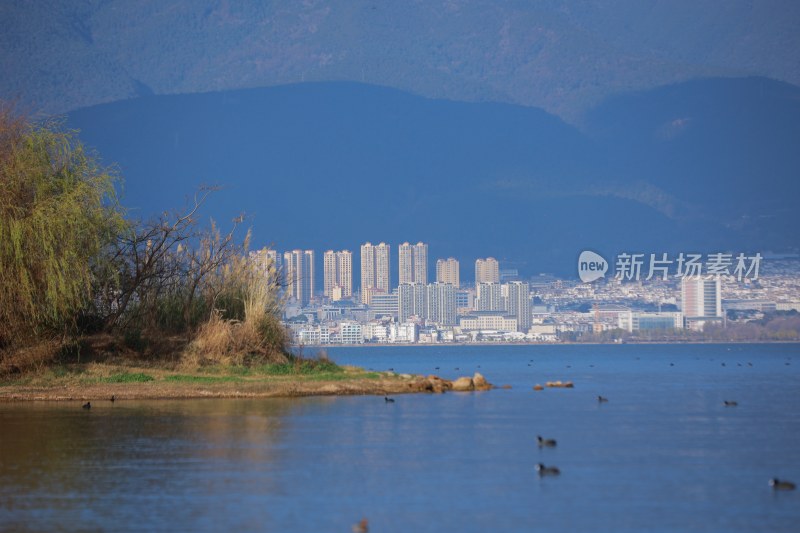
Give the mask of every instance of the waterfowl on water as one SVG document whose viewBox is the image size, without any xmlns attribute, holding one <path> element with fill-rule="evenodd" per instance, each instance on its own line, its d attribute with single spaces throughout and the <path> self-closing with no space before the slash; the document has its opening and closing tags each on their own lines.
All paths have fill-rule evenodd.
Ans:
<svg viewBox="0 0 800 533">
<path fill-rule="evenodd" d="M 560 471 L 557 467 L 547 466 L 541 463 L 537 463 L 535 467 L 536 470 L 540 476 L 553 475 L 560 475 Z"/>
<path fill-rule="evenodd" d="M 603 403 L 608 402 L 608 399 L 600 395 L 599 394 L 597 398 L 598 402 L 599 403 Z"/>
<path fill-rule="evenodd" d="M 369 528 L 367 519 L 363 518 L 362 520 L 352 526 L 353 533 L 368 533 Z"/>
<path fill-rule="evenodd" d="M 557 445 L 557 441 L 554 439 L 545 439 L 541 436 L 537 436 L 537 440 L 539 447 L 554 447 Z"/>
<path fill-rule="evenodd" d="M 115 402 L 115 395 L 112 395 L 110 399 L 111 402 Z"/>
<path fill-rule="evenodd" d="M 769 484 L 774 490 L 796 490 L 796 484 L 792 482 L 784 480 L 780 480 L 776 478 L 772 478 L 774 479 L 770 479 Z"/>
<path fill-rule="evenodd" d="M 87 404 L 83 404 L 82 408 L 85 409 L 91 409 L 91 405 L 90 402 L 85 403 Z"/>
<path fill-rule="evenodd" d="M 738 402 L 737 401 L 733 401 L 726 400 L 725 399 L 724 404 L 726 407 L 733 407 L 738 406 Z"/>
<path fill-rule="evenodd" d="M 384 397 L 385 403 L 393 403 L 396 401 L 392 398 L 390 398 L 386 396 Z"/>
</svg>

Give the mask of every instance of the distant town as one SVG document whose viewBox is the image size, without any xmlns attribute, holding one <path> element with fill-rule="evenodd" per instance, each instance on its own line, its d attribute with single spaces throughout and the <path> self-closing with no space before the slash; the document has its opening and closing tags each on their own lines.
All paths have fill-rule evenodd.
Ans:
<svg viewBox="0 0 800 533">
<path fill-rule="evenodd" d="M 473 280 L 461 280 L 459 261 L 452 257 L 435 260 L 435 279 L 429 279 L 428 244 L 404 242 L 397 247 L 398 282 L 392 284 L 392 247 L 384 242 L 374 245 L 368 242 L 360 246 L 360 288 L 353 287 L 353 260 L 351 250 L 324 251 L 322 292 L 316 286 L 314 250 L 292 250 L 281 254 L 269 248 L 250 252 L 250 259 L 258 269 L 279 274 L 286 304 L 283 320 L 297 346 L 380 344 L 620 342 L 763 341 L 800 341 L 800 257 L 769 255 L 762 264 L 760 278 L 750 279 L 728 275 L 669 277 L 630 281 L 623 276 L 612 276 L 589 283 L 542 274 L 524 280 L 515 268 L 507 268 L 492 257 L 475 259 Z"/>
</svg>

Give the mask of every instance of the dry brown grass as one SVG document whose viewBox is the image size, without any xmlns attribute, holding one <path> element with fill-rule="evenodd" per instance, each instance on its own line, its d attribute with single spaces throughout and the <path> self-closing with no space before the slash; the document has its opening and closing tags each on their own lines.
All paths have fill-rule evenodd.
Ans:
<svg viewBox="0 0 800 533">
<path fill-rule="evenodd" d="M 54 340 L 37 342 L 36 344 L 17 349 L 0 351 L 0 376 L 3 376 L 33 372 L 40 372 L 52 364 L 59 354 L 62 347 L 61 343 Z"/>
<path fill-rule="evenodd" d="M 233 365 L 239 366 L 248 364 L 255 361 L 261 363 L 284 363 L 288 361 L 283 353 L 270 343 L 264 334 L 262 322 L 254 320 L 237 321 L 223 319 L 219 312 L 214 312 L 209 320 L 203 324 L 183 355 L 183 362 L 186 366 L 194 367 L 212 364 Z"/>
<path fill-rule="evenodd" d="M 288 342 L 288 336 L 278 317 L 281 307 L 278 291 L 277 272 L 272 269 L 266 273 L 258 269 L 244 257 L 238 257 L 233 259 L 224 271 L 220 284 L 224 286 L 237 287 L 241 290 L 244 313 L 244 320 L 232 320 L 223 318 L 222 313 L 214 309 L 208 321 L 201 325 L 196 335 L 184 353 L 182 360 L 185 365 L 195 367 L 209 364 L 244 365 L 255 362 L 260 363 L 287 363 L 285 353 Z"/>
</svg>

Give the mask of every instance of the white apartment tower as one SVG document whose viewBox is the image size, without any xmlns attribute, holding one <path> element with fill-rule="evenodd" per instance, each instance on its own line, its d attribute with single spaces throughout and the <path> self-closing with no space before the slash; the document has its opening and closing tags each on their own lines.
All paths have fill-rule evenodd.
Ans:
<svg viewBox="0 0 800 533">
<path fill-rule="evenodd" d="M 313 297 L 314 293 L 314 250 L 298 250 L 289 251 L 283 254 L 284 272 L 287 292 L 302 305 L 307 305 Z"/>
<path fill-rule="evenodd" d="M 452 285 L 456 288 L 460 288 L 459 261 L 452 257 L 445 260 L 441 259 L 437 260 L 436 267 L 436 283 L 448 283 Z"/>
<path fill-rule="evenodd" d="M 495 282 L 486 282 L 477 284 L 477 294 L 476 305 L 478 311 L 500 311 L 504 310 L 501 285 Z"/>
<path fill-rule="evenodd" d="M 417 283 L 405 283 L 398 286 L 398 318 L 400 323 L 405 322 L 410 316 L 417 316 L 437 323 L 441 325 L 456 325 L 456 291 L 454 286 L 450 284 L 436 283 L 425 285 Z"/>
<path fill-rule="evenodd" d="M 324 295 L 333 300 L 337 300 L 352 296 L 352 255 L 350 251 L 346 250 L 339 251 L 327 250 L 324 255 Z"/>
<path fill-rule="evenodd" d="M 475 281 L 476 287 L 481 283 L 499 283 L 499 264 L 497 260 L 491 257 L 484 259 L 477 259 L 475 265 Z"/>
<path fill-rule="evenodd" d="M 427 285 L 427 311 L 426 318 L 444 326 L 456 325 L 456 290 L 455 286 L 449 283 L 437 283 Z"/>
<path fill-rule="evenodd" d="M 506 309 L 509 314 L 517 317 L 518 331 L 527 332 L 531 325 L 531 321 L 530 288 L 528 283 L 516 281 L 507 284 L 507 302 Z"/>
<path fill-rule="evenodd" d="M 702 318 L 721 317 L 722 313 L 720 283 L 720 279 L 718 276 L 714 278 L 705 278 L 699 277 L 686 277 L 682 278 L 681 287 L 681 309 L 683 314 L 687 319 L 696 318 Z"/>
<path fill-rule="evenodd" d="M 428 245 L 422 242 L 412 245 L 406 242 L 398 246 L 399 270 L 399 283 L 416 283 L 427 284 L 427 269 Z"/>
<path fill-rule="evenodd" d="M 368 305 L 370 304 L 372 295 L 376 293 L 383 293 L 388 294 L 390 291 L 390 246 L 382 242 L 377 245 L 372 245 L 369 241 L 361 246 L 361 296 L 362 302 Z"/>
<path fill-rule="evenodd" d="M 259 272 L 265 275 L 271 275 L 277 273 L 281 267 L 281 258 L 276 251 L 265 247 L 260 250 L 249 252 L 249 259 L 251 263 L 256 269 Z"/>
</svg>

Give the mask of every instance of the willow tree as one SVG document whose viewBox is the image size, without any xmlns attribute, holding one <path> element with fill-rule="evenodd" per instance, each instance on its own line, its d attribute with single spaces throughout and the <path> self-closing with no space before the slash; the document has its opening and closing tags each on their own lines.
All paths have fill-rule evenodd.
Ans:
<svg viewBox="0 0 800 533">
<path fill-rule="evenodd" d="M 106 245 L 111 243 L 125 223 L 115 200 L 114 173 L 101 167 L 96 157 L 88 153 L 72 131 L 65 130 L 60 122 L 32 123 L 16 115 L 6 106 L 0 110 L 0 347 L 11 347 L 40 339 L 69 333 L 74 326 L 79 312 L 90 303 L 92 296 L 92 273 Z"/>
</svg>

